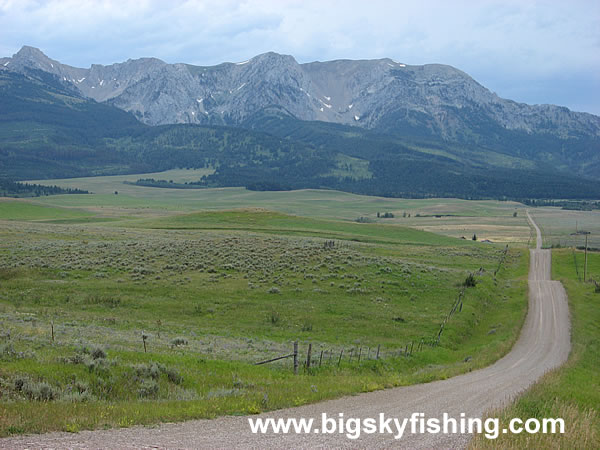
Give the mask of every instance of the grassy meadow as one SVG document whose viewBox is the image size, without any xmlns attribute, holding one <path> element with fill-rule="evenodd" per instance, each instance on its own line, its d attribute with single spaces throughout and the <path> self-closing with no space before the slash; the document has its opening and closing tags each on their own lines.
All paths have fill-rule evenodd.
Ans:
<svg viewBox="0 0 600 450">
<path fill-rule="evenodd" d="M 0 437 L 20 433 L 117 427 L 234 414 L 251 414 L 355 393 L 445 378 L 488 365 L 508 352 L 518 336 L 527 308 L 528 245 L 533 242 L 523 205 L 512 202 L 429 199 L 421 200 L 368 197 L 335 191 L 254 192 L 239 188 L 184 190 L 136 186 L 122 183 L 148 177 L 184 182 L 197 180 L 205 172 L 180 170 L 163 173 L 45 181 L 49 184 L 90 190 L 90 195 L 59 195 L 24 200 L 0 199 Z M 291 358 L 259 366 L 254 363 L 291 353 L 294 341 L 299 341 L 300 374 L 293 375 Z M 462 304 L 450 318 L 436 346 L 437 335 L 462 289 L 465 293 Z M 554 220 L 558 210 L 546 208 L 537 210 Z M 309 343 L 312 347 L 311 369 L 304 368 Z M 387 212 L 394 218 L 376 217 Z"/>
<path fill-rule="evenodd" d="M 43 205 L 27 202 L 20 202 L 9 200 L 0 200 L 0 216 L 1 220 L 16 221 L 55 220 L 83 220 L 94 216 L 93 214 L 82 210 L 61 208 Z"/>
<path fill-rule="evenodd" d="M 176 211 L 176 203 L 161 199 L 137 198 L 115 193 L 0 201 L 0 435 L 126 426 L 230 414 L 248 414 L 355 393 L 443 378 L 490 364 L 511 349 L 526 313 L 527 249 L 512 246 L 504 258 L 505 246 L 459 239 L 390 223 L 356 223 L 338 216 L 362 216 L 362 205 L 332 208 L 329 215 L 301 216 L 257 208 L 227 209 L 202 208 L 198 202 Z M 293 375 L 291 358 L 256 367 L 253 363 L 290 353 L 296 339 L 300 347 L 300 362 L 306 362 L 308 343 L 312 345 L 312 367 Z M 462 288 L 465 292 L 462 308 L 449 319 L 437 346 L 431 346 Z M 325 191 L 324 200 L 333 202 L 333 195 L 348 195 Z M 474 274 L 475 286 L 463 287 L 470 274 Z M 107 214 L 93 202 L 97 199 L 111 211 Z M 318 196 L 317 191 L 288 194 Z M 311 203 L 307 196 L 294 206 Z M 146 207 L 143 214 L 128 213 Z"/>
<path fill-rule="evenodd" d="M 144 187 L 126 184 L 122 181 L 134 181 L 140 178 L 150 178 L 172 180 L 176 183 L 195 181 L 211 170 L 207 169 L 194 170 L 180 169 L 159 173 L 52 180 L 34 180 L 35 183 L 54 185 L 65 188 L 77 188 L 89 190 L 94 195 L 59 195 L 35 199 L 41 204 L 58 207 L 85 209 L 103 218 L 118 219 L 152 218 L 188 212 L 248 208 L 260 208 L 297 216 L 348 221 L 363 217 L 375 223 L 398 225 L 432 232 L 457 238 L 464 237 L 470 240 L 475 233 L 479 240 L 489 240 L 500 243 L 527 245 L 532 235 L 525 214 L 525 206 L 519 203 L 482 200 L 476 201 L 457 199 L 407 199 L 372 197 L 331 190 L 263 191 L 250 191 L 243 188 L 193 189 L 188 190 Z M 394 214 L 393 218 L 377 218 L 377 212 Z"/>
<path fill-rule="evenodd" d="M 531 212 L 534 219 L 542 231 L 544 247 L 579 247 L 583 248 L 585 243 L 585 236 L 574 234 L 578 231 L 588 231 L 591 233 L 588 237 L 588 247 L 598 249 L 600 249 L 600 211 L 573 211 L 563 210 L 556 208 L 536 208 Z"/>
</svg>

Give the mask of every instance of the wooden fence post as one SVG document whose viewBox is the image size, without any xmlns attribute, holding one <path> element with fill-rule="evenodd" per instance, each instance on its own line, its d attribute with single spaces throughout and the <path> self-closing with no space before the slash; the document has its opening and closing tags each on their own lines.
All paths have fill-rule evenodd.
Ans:
<svg viewBox="0 0 600 450">
<path fill-rule="evenodd" d="M 321 350 L 319 361 L 319 367 L 321 367 L 323 356 L 323 350 Z"/>
<path fill-rule="evenodd" d="M 310 369 L 311 364 L 312 348 L 312 343 L 309 343 L 307 355 L 306 366 L 307 369 Z"/>
<path fill-rule="evenodd" d="M 359 352 L 358 359 L 358 363 L 360 363 L 362 351 L 362 347 L 360 347 Z"/>
<path fill-rule="evenodd" d="M 376 359 L 379 360 L 380 350 L 380 343 L 377 348 L 377 350 Z"/>
<path fill-rule="evenodd" d="M 295 341 L 293 345 L 293 366 L 294 374 L 297 375 L 298 373 L 298 341 Z"/>
<path fill-rule="evenodd" d="M 341 349 L 340 354 L 338 362 L 338 366 L 339 368 L 343 355 L 344 350 L 342 347 L 342 351 Z"/>
<path fill-rule="evenodd" d="M 54 325 L 52 321 L 51 323 L 51 339 L 53 343 L 54 341 Z"/>
</svg>

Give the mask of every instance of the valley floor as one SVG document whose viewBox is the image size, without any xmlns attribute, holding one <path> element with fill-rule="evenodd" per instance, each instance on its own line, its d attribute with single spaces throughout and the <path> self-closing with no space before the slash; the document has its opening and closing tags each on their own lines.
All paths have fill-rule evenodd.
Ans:
<svg viewBox="0 0 600 450">
<path fill-rule="evenodd" d="M 352 397 L 286 410 L 264 413 L 263 417 L 286 418 L 290 417 L 319 418 L 324 412 L 332 418 L 342 411 L 346 417 L 361 418 L 376 417 L 382 412 L 389 417 L 407 418 L 416 411 L 425 413 L 427 417 L 439 417 L 443 410 L 456 418 L 463 412 L 469 417 L 480 417 L 486 409 L 505 403 L 533 382 L 547 370 L 560 365 L 566 358 L 570 348 L 568 308 L 565 295 L 560 283 L 549 281 L 550 255 L 549 250 L 540 250 L 541 240 L 538 230 L 538 250 L 533 250 L 529 277 L 530 291 L 530 313 L 516 345 L 509 354 L 490 367 L 446 380 Z M 212 421 L 187 422 L 181 425 L 166 425 L 151 429 L 135 428 L 113 432 L 104 431 L 74 435 L 52 434 L 41 437 L 18 438 L 5 442 L 12 446 L 50 445 L 74 447 L 136 445 L 170 447 L 212 447 L 245 448 L 256 445 L 272 448 L 283 448 L 307 446 L 354 446 L 358 443 L 374 448 L 399 445 L 389 435 L 367 434 L 357 441 L 349 440 L 343 435 L 312 434 L 308 435 L 286 434 L 255 435 L 250 432 L 245 418 L 225 418 Z M 469 435 L 425 435 L 406 435 L 400 444 L 401 448 L 430 447 L 461 447 L 467 444 Z"/>
<path fill-rule="evenodd" d="M 0 435 L 121 427 L 229 415 L 266 413 L 352 394 L 449 378 L 467 372 L 465 380 L 506 355 L 517 340 L 527 309 L 528 244 L 536 242 L 522 205 L 505 202 L 473 202 L 451 199 L 411 200 L 372 198 L 331 191 L 251 192 L 239 188 L 195 191 L 118 185 L 107 177 L 99 177 L 91 195 L 61 195 L 28 200 L 0 200 Z M 562 213 L 555 208 L 533 209 L 549 242 L 567 233 L 571 223 L 554 219 Z M 312 345 L 311 367 L 294 376 L 289 358 L 257 367 L 253 363 L 291 353 L 294 340 L 300 342 L 300 363 L 306 362 L 308 345 Z M 85 187 L 81 179 L 50 182 L 71 187 Z M 589 213 L 578 213 L 577 221 L 595 224 Z M 392 212 L 395 218 L 377 218 L 377 213 Z M 357 217 L 368 217 L 370 223 L 355 223 Z M 238 423 L 230 417 L 222 423 Z M 386 397 L 385 392 L 369 398 Z"/>
</svg>

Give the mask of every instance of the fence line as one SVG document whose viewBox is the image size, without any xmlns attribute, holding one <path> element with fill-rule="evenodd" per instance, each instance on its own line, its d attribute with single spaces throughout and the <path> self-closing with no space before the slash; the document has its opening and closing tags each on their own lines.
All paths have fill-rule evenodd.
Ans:
<svg viewBox="0 0 600 450">
<path fill-rule="evenodd" d="M 277 361 L 283 359 L 289 358 L 295 356 L 295 354 L 294 353 L 286 355 L 282 356 L 281 356 L 267 360 L 255 363 L 255 365 L 260 365 L 269 363 Z"/>
<path fill-rule="evenodd" d="M 408 357 L 413 355 L 414 351 L 418 352 L 423 351 L 424 346 L 434 347 L 438 345 L 446 325 L 454 314 L 462 311 L 464 299 L 467 285 L 463 284 L 456 299 L 453 303 L 448 313 L 443 320 L 437 333 L 431 340 L 422 337 L 415 347 L 415 341 L 412 340 L 396 351 L 391 351 L 391 356 L 395 357 L 403 356 Z M 254 365 L 261 365 L 292 357 L 294 358 L 293 363 L 294 374 L 298 374 L 298 341 L 294 341 L 293 346 L 293 353 L 277 357 L 256 363 Z M 348 363 L 351 364 L 356 353 L 358 365 L 362 359 L 372 360 L 371 356 L 371 347 L 368 347 L 366 358 L 363 358 L 363 347 L 359 346 L 358 351 L 354 346 L 349 349 Z M 312 350 L 312 343 L 308 342 L 307 355 L 304 365 L 305 370 L 309 370 L 313 367 Z M 507 244 L 500 257 L 497 267 L 493 274 L 495 279 L 496 275 L 500 270 L 506 259 L 509 248 Z M 337 367 L 341 366 L 346 348 L 342 347 L 340 351 L 337 363 Z M 322 367 L 325 350 L 321 349 L 318 359 L 318 367 Z M 380 360 L 382 356 L 381 349 L 381 344 L 378 344 L 376 353 L 375 360 Z M 332 364 L 333 354 L 333 350 L 329 350 L 328 364 Z M 480 269 L 478 273 L 483 273 L 483 269 Z M 472 272 L 469 276 L 475 276 Z"/>
</svg>

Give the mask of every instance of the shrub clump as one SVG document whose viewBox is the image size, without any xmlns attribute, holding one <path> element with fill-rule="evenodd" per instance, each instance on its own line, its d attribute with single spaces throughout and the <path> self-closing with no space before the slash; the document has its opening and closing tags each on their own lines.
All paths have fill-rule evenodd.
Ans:
<svg viewBox="0 0 600 450">
<path fill-rule="evenodd" d="M 166 369 L 165 373 L 166 373 L 168 380 L 173 383 L 179 385 L 183 382 L 183 377 L 174 369 Z"/>
<path fill-rule="evenodd" d="M 74 355 L 62 358 L 60 361 L 66 364 L 74 364 L 76 365 L 81 364 L 86 366 L 90 373 L 99 370 L 105 370 L 109 365 L 106 352 L 101 347 L 95 347 L 89 348 L 84 346 Z"/>
<path fill-rule="evenodd" d="M 185 338 L 181 337 L 177 337 L 171 341 L 171 345 L 174 347 L 176 347 L 184 345 L 188 345 L 188 341 Z"/>
<path fill-rule="evenodd" d="M 139 364 L 134 366 L 134 370 L 138 378 L 146 379 L 148 378 L 156 380 L 160 377 L 160 374 L 166 370 L 165 366 L 159 363 L 153 362 L 147 364 Z"/>
<path fill-rule="evenodd" d="M 17 377 L 14 382 L 15 391 L 19 392 L 30 400 L 39 401 L 50 401 L 56 399 L 58 395 L 57 391 L 49 384 L 43 381 L 38 382 L 22 377 Z"/>
<path fill-rule="evenodd" d="M 78 353 L 74 355 L 69 357 L 65 357 L 61 359 L 62 362 L 66 364 L 76 364 L 74 365 L 80 364 L 84 364 L 86 360 L 86 356 L 80 353 Z"/>
<path fill-rule="evenodd" d="M 23 352 L 21 351 L 16 351 L 13 346 L 9 341 L 8 343 L 0 345 L 0 360 L 10 360 L 30 358 L 35 356 L 34 352 L 28 351 Z"/>
<path fill-rule="evenodd" d="M 11 343 L 7 343 L 7 344 L 0 345 L 0 359 L 4 359 L 9 360 L 7 359 L 12 359 L 13 357 L 16 353 Z"/>
<path fill-rule="evenodd" d="M 90 352 L 90 356 L 95 360 L 101 359 L 105 359 L 107 355 L 103 349 L 99 347 L 94 347 Z"/>
<path fill-rule="evenodd" d="M 143 380 L 137 392 L 140 398 L 153 398 L 157 396 L 159 389 L 158 383 L 154 380 Z"/>
<path fill-rule="evenodd" d="M 467 287 L 475 287 L 477 283 L 477 281 L 472 273 L 470 273 L 467 277 L 463 283 L 463 286 Z"/>
<path fill-rule="evenodd" d="M 167 378 L 170 382 L 178 385 L 183 382 L 183 378 L 178 371 L 172 368 L 168 368 L 163 364 L 155 362 L 151 362 L 146 364 L 138 364 L 133 367 L 137 380 L 151 380 L 158 381 L 162 373 L 165 374 Z"/>
<path fill-rule="evenodd" d="M 109 369 L 109 364 L 106 359 L 100 358 L 98 359 L 87 359 L 84 363 L 90 373 L 108 371 Z"/>
</svg>

